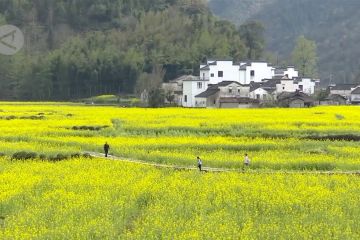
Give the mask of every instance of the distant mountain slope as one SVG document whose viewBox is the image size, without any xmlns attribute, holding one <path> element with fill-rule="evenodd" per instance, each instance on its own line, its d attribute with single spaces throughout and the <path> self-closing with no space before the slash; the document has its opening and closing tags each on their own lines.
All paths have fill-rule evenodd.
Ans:
<svg viewBox="0 0 360 240">
<path fill-rule="evenodd" d="M 304 35 L 307 37 L 316 41 L 318 46 L 319 64 L 321 76 L 325 81 L 332 76 L 333 81 L 339 82 L 350 81 L 356 79 L 360 72 L 360 48 L 357 46 L 360 41 L 360 0 L 300 0 L 296 1 L 290 0 L 259 0 L 255 1 L 245 0 L 211 0 L 209 4 L 212 10 L 219 16 L 223 18 L 228 19 L 238 24 L 249 19 L 256 19 L 262 21 L 266 28 L 268 49 L 278 54 L 284 58 L 289 56 L 293 48 L 295 39 L 300 35 Z"/>
<path fill-rule="evenodd" d="M 217 15 L 222 18 L 230 20 L 235 23 L 239 25 L 256 14 L 264 8 L 277 0 L 209 0 L 209 6 L 215 13 Z"/>
</svg>

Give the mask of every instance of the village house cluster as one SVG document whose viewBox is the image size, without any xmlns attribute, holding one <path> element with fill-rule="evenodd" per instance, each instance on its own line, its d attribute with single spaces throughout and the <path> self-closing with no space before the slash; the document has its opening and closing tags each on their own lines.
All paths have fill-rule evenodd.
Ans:
<svg viewBox="0 0 360 240">
<path fill-rule="evenodd" d="M 266 62 L 257 61 L 247 62 L 234 62 L 231 60 L 208 60 L 206 64 L 200 65 L 200 76 L 183 76 L 162 85 L 168 96 L 172 95 L 172 102 L 180 106 L 192 108 L 240 108 L 257 107 L 263 104 L 269 104 L 293 107 L 303 107 L 315 105 L 315 101 L 312 97 L 320 87 L 320 80 L 315 80 L 310 78 L 300 77 L 298 72 L 293 65 L 283 68 L 276 68 Z"/>
</svg>

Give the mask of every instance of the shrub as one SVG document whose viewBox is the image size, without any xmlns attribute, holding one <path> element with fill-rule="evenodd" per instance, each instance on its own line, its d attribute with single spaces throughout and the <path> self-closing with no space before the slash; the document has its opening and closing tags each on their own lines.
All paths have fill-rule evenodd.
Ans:
<svg viewBox="0 0 360 240">
<path fill-rule="evenodd" d="M 37 154 L 33 152 L 19 151 L 21 152 L 17 152 L 12 155 L 12 159 L 15 160 L 25 160 L 36 159 L 37 155 Z"/>
<path fill-rule="evenodd" d="M 49 160 L 55 162 L 62 161 L 68 159 L 68 156 L 60 153 L 55 156 L 49 158 Z"/>
<path fill-rule="evenodd" d="M 17 118 L 16 116 L 6 116 L 5 119 L 8 120 L 13 120 Z"/>
<path fill-rule="evenodd" d="M 103 129 L 109 128 L 109 126 L 105 125 L 103 126 L 74 126 L 70 129 L 74 130 L 95 131 L 99 131 Z"/>
<path fill-rule="evenodd" d="M 77 153 L 73 153 L 75 154 L 71 154 L 71 158 L 80 158 L 81 156 L 81 154 Z"/>
<path fill-rule="evenodd" d="M 20 119 L 27 120 L 44 120 L 45 118 L 45 117 L 41 115 L 42 116 L 26 116 L 20 117 Z"/>
<path fill-rule="evenodd" d="M 342 120 L 346 118 L 342 115 L 340 114 L 335 114 L 335 116 L 337 120 Z"/>
<path fill-rule="evenodd" d="M 91 159 L 93 157 L 88 153 L 84 153 L 82 156 L 82 157 Z"/>
</svg>

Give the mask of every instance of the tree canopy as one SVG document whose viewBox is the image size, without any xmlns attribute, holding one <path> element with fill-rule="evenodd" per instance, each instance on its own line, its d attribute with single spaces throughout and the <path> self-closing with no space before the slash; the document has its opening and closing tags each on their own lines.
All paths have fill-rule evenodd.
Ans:
<svg viewBox="0 0 360 240">
<path fill-rule="evenodd" d="M 303 36 L 301 36 L 297 39 L 295 47 L 292 53 L 292 60 L 295 65 L 299 70 L 300 75 L 304 77 L 312 77 L 314 78 L 318 76 L 317 63 L 318 59 L 316 51 L 316 43 L 313 41 L 307 39 Z"/>
<path fill-rule="evenodd" d="M 152 79 L 142 77 L 152 73 L 155 66 L 162 66 L 164 82 L 184 74 L 198 74 L 198 65 L 208 57 L 242 59 L 247 57 L 249 49 L 253 49 L 252 40 L 246 39 L 234 25 L 226 21 L 219 20 L 210 13 L 204 1 L 198 0 L 113 0 L 104 1 L 96 0 L 58 1 L 52 0 L 5 0 L 0 2 L 0 21 L 17 25 L 24 31 L 26 42 L 23 52 L 11 57 L 0 56 L 0 70 L 2 74 L 0 78 L 0 98 L 5 99 L 34 100 L 69 100 L 103 94 L 134 93 L 139 80 Z"/>
</svg>

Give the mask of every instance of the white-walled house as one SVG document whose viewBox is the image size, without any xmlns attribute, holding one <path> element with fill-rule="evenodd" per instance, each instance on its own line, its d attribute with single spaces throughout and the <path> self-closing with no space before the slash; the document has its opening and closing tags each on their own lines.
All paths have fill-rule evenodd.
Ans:
<svg viewBox="0 0 360 240">
<path fill-rule="evenodd" d="M 287 77 L 289 79 L 297 78 L 299 77 L 299 73 L 297 69 L 293 66 L 287 66 L 289 67 L 284 67 L 276 68 L 275 71 L 275 77 Z"/>
<path fill-rule="evenodd" d="M 351 96 L 350 100 L 352 104 L 360 104 L 360 87 L 355 88 L 351 93 Z"/>
<path fill-rule="evenodd" d="M 200 65 L 200 78 L 204 80 L 209 80 L 209 84 L 217 84 L 223 81 L 234 81 L 239 82 L 239 64 L 234 63 L 232 60 L 209 60 L 206 64 Z"/>
<path fill-rule="evenodd" d="M 320 80 L 314 80 L 310 78 L 300 78 L 297 80 L 298 90 L 299 90 L 309 95 L 311 95 L 315 94 L 316 90 L 319 86 L 320 84 Z"/>
<path fill-rule="evenodd" d="M 299 76 L 299 74 L 298 70 L 296 70 L 294 66 L 288 66 L 284 72 L 284 74 L 282 75 L 286 76 L 291 79 L 296 78 L 300 77 Z"/>
<path fill-rule="evenodd" d="M 280 94 L 284 92 L 291 92 L 300 91 L 305 93 L 309 95 L 311 95 L 315 94 L 315 92 L 321 81 L 317 80 L 313 80 L 309 78 L 297 78 L 289 79 L 286 77 L 283 78 L 279 80 L 281 81 L 276 85 L 276 94 Z"/>
<path fill-rule="evenodd" d="M 250 85 L 243 85 L 237 82 L 233 81 L 224 81 L 217 84 L 210 84 L 207 90 L 195 96 L 196 107 L 202 107 L 215 108 L 221 107 L 221 101 L 225 102 L 228 104 L 232 103 L 226 100 L 231 99 L 235 103 L 239 104 L 238 99 L 249 99 L 250 91 Z"/>
<path fill-rule="evenodd" d="M 283 79 L 278 80 L 280 81 L 276 84 L 276 93 L 279 94 L 283 93 L 284 92 L 296 92 L 294 91 L 298 90 L 298 85 L 296 81 L 293 80 L 295 79 L 290 79 L 286 77 L 281 78 Z"/>
<path fill-rule="evenodd" d="M 270 65 L 269 63 L 265 62 L 242 62 L 239 69 L 240 75 L 239 82 L 242 84 L 250 84 L 250 82 L 260 82 L 264 79 L 268 79 L 274 77 L 275 75 L 275 68 Z"/>
<path fill-rule="evenodd" d="M 238 82 L 241 84 L 250 84 L 250 82 L 260 82 L 266 78 L 271 78 L 275 76 L 275 68 L 270 65 L 269 63 L 260 61 L 244 62 L 235 63 L 231 60 L 208 60 L 206 64 L 200 65 L 200 78 L 204 80 L 208 79 L 210 84 L 216 84 L 225 81 L 233 81 Z"/>
<path fill-rule="evenodd" d="M 270 90 L 265 88 L 259 87 L 250 92 L 250 98 L 265 102 L 270 101 L 275 101 L 276 99 L 276 95 L 275 90 Z"/>
<path fill-rule="evenodd" d="M 209 80 L 203 79 L 199 77 L 192 77 L 194 78 L 190 78 L 183 80 L 183 87 L 182 106 L 185 107 L 196 107 L 196 101 L 195 96 L 203 92 L 208 88 Z"/>
<path fill-rule="evenodd" d="M 351 95 L 354 90 L 360 85 L 356 84 L 338 84 L 334 86 L 330 86 L 330 94 L 337 95 L 335 94 L 340 95 L 348 99 L 349 100 L 351 100 Z"/>
</svg>

